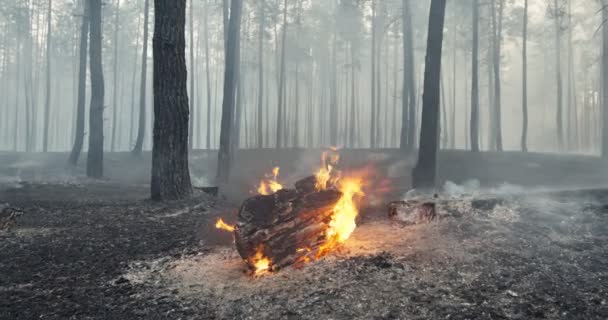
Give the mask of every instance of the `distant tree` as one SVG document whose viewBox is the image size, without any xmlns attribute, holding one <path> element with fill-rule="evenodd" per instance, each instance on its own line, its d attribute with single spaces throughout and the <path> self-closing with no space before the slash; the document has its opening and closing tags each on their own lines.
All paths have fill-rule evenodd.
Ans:
<svg viewBox="0 0 608 320">
<path fill-rule="evenodd" d="M 118 125 L 117 123 L 118 103 L 118 74 L 119 44 L 118 33 L 120 21 L 120 0 L 116 0 L 114 16 L 114 40 L 113 46 L 114 46 L 113 69 L 113 91 L 112 114 L 112 122 L 111 145 L 111 151 L 114 152 L 116 145 L 116 133 Z"/>
<path fill-rule="evenodd" d="M 413 188 L 430 188 L 434 187 L 436 183 L 437 165 L 437 157 L 439 138 L 440 92 L 441 62 L 442 56 L 443 34 L 445 15 L 446 0 L 432 0 L 430 8 L 426 59 L 424 81 L 423 103 L 419 155 L 417 164 L 413 171 Z"/>
<path fill-rule="evenodd" d="M 282 148 L 287 142 L 283 140 L 284 136 L 284 127 L 285 123 L 284 116 L 284 97 L 285 91 L 286 61 L 286 46 L 287 26 L 288 28 L 287 19 L 287 0 L 284 1 L 283 16 L 282 46 L 281 52 L 280 65 L 279 87 L 278 90 L 278 98 L 277 125 L 276 148 Z"/>
<path fill-rule="evenodd" d="M 48 152 L 48 141 L 49 123 L 51 104 L 51 68 L 52 28 L 52 0 L 48 0 L 47 21 L 47 29 L 46 52 L 46 76 L 45 99 L 44 121 L 43 144 L 43 152 Z"/>
<path fill-rule="evenodd" d="M 415 148 L 415 144 L 416 110 L 416 97 L 417 97 L 415 80 L 416 72 L 414 63 L 415 59 L 413 29 L 411 9 L 411 0 L 403 0 L 403 45 L 404 49 L 403 54 L 404 65 L 403 80 L 402 119 L 401 140 L 400 145 L 402 150 L 411 151 Z"/>
<path fill-rule="evenodd" d="M 233 132 L 232 127 L 234 120 L 236 89 L 238 81 L 237 77 L 240 58 L 240 35 L 242 7 L 242 0 L 232 0 L 231 3 L 226 45 L 226 51 L 224 85 L 220 139 L 220 149 L 218 155 L 218 163 L 217 182 L 221 184 L 227 183 L 229 179 L 233 156 L 231 152 L 232 147 L 231 138 Z"/>
<path fill-rule="evenodd" d="M 91 101 L 89 117 L 89 144 L 87 164 L 87 176 L 93 178 L 101 178 L 103 175 L 103 155 L 104 137 L 103 132 L 104 90 L 104 81 L 102 61 L 102 5 L 101 0 L 90 0 L 90 61 L 91 83 Z"/>
<path fill-rule="evenodd" d="M 471 150 L 474 152 L 480 152 L 479 143 L 479 0 L 473 0 L 473 9 L 472 7 L 473 15 L 473 32 L 472 55 L 472 72 L 471 105 L 470 128 Z"/>
<path fill-rule="evenodd" d="M 89 0 L 82 0 L 84 10 L 82 16 L 82 20 L 80 32 L 79 57 L 79 61 L 78 82 L 76 126 L 75 133 L 75 139 L 69 159 L 69 164 L 73 166 L 77 165 L 79 157 L 81 153 L 83 145 L 85 132 L 84 133 L 85 123 L 85 108 L 86 86 L 87 64 L 88 41 L 89 27 Z"/>
<path fill-rule="evenodd" d="M 191 195 L 192 189 L 188 163 L 189 117 L 187 71 L 185 52 L 185 42 L 186 0 L 155 0 L 155 24 L 153 41 L 154 125 L 152 163 L 151 198 L 157 201 L 182 199 Z"/>
<path fill-rule="evenodd" d="M 522 152 L 528 152 L 528 146 L 527 142 L 528 138 L 528 93 L 528 78 L 527 74 L 528 70 L 528 56 L 527 52 L 528 46 L 528 0 L 524 0 L 523 34 L 522 36 L 523 40 L 522 53 L 522 59 L 523 63 L 522 68 L 522 106 L 523 120 L 522 127 L 521 148 Z"/>
<path fill-rule="evenodd" d="M 133 154 L 138 155 L 142 153 L 146 124 L 146 99 L 147 77 L 148 42 L 149 16 L 149 0 L 145 0 L 144 9 L 144 31 L 142 51 L 142 55 L 140 93 L 140 103 L 139 118 L 137 139 L 133 150 Z"/>
<path fill-rule="evenodd" d="M 258 9 L 258 38 L 258 90 L 257 113 L 257 147 L 260 148 L 264 147 L 264 107 L 263 108 L 264 100 L 264 45 L 265 23 L 265 14 L 266 8 L 265 0 L 259 0 Z"/>
<path fill-rule="evenodd" d="M 602 59 L 601 67 L 602 89 L 602 105 L 603 114 L 601 142 L 601 153 L 603 158 L 608 158 L 608 22 L 608 1 L 602 0 Z"/>
</svg>

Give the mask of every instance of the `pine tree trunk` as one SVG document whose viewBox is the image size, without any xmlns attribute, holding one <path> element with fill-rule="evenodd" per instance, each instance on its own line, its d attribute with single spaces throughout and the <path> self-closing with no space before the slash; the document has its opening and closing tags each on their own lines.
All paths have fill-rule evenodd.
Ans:
<svg viewBox="0 0 608 320">
<path fill-rule="evenodd" d="M 283 20 L 282 43 L 281 55 L 280 60 L 280 70 L 278 94 L 277 128 L 276 147 L 278 149 L 283 147 L 285 143 L 283 139 L 284 131 L 284 127 L 285 121 L 284 116 L 285 112 L 284 107 L 285 90 L 286 56 L 286 48 L 287 22 L 287 0 L 284 1 Z"/>
<path fill-rule="evenodd" d="M 77 105 L 75 139 L 68 163 L 73 166 L 77 165 L 83 147 L 85 132 L 85 109 L 87 66 L 87 62 L 89 27 L 89 0 L 83 0 L 83 12 L 80 36 L 79 55 L 79 63 Z"/>
<path fill-rule="evenodd" d="M 119 49 L 118 38 L 118 33 L 120 18 L 120 0 L 117 0 L 116 3 L 115 13 L 114 28 L 114 41 L 113 45 L 114 47 L 113 70 L 113 92 L 112 115 L 112 123 L 111 146 L 111 152 L 114 152 L 116 149 L 116 131 L 118 126 L 117 122 L 118 102 L 118 61 L 118 53 Z"/>
<path fill-rule="evenodd" d="M 217 182 L 221 184 L 227 183 L 230 175 L 230 171 L 232 163 L 231 145 L 232 125 L 234 122 L 234 112 L 235 106 L 236 88 L 238 81 L 237 77 L 240 59 L 240 54 L 239 50 L 242 6 L 242 0 L 232 0 L 228 30 L 228 38 L 226 43 L 227 47 L 225 63 L 224 90 L 224 95 L 223 100 L 220 139 L 220 148 L 218 156 L 218 163 Z"/>
<path fill-rule="evenodd" d="M 189 148 L 191 151 L 194 147 L 194 121 L 196 117 L 195 104 L 195 85 L 194 81 L 195 77 L 194 49 L 195 45 L 194 38 L 194 4 L 193 0 L 190 0 L 189 21 L 189 49 L 190 67 L 189 76 L 190 88 L 189 92 L 190 102 L 190 109 L 188 143 Z"/>
<path fill-rule="evenodd" d="M 602 113 L 601 148 L 601 154 L 603 158 L 608 158 L 608 24 L 603 22 L 602 27 L 602 47 L 603 45 L 601 66 L 602 70 L 602 91 L 601 89 L 602 97 L 601 101 L 602 103 Z M 602 21 L 608 21 L 608 1 L 604 0 L 602 2 L 603 7 L 602 10 Z"/>
<path fill-rule="evenodd" d="M 479 57 L 478 59 L 479 51 L 479 0 L 473 0 L 473 33 L 472 56 L 472 71 L 471 106 L 470 134 L 471 146 L 471 150 L 474 152 L 479 152 L 479 86 Z"/>
<path fill-rule="evenodd" d="M 377 112 L 377 101 L 376 96 L 378 93 L 376 92 L 377 86 L 377 71 L 376 73 L 377 65 L 377 60 L 376 56 L 377 50 L 377 31 L 376 0 L 371 0 L 372 2 L 371 23 L 372 27 L 371 36 L 372 40 L 371 49 L 371 106 L 370 110 L 371 114 L 370 121 L 371 121 L 370 128 L 370 148 L 376 148 L 376 126 L 377 122 L 376 118 Z"/>
<path fill-rule="evenodd" d="M 52 17 L 52 0 L 48 0 L 47 23 L 47 27 L 46 60 L 46 77 L 45 100 L 45 105 L 43 141 L 43 152 L 48 152 L 48 140 L 49 122 L 51 103 L 51 55 L 52 25 L 51 21 Z"/>
<path fill-rule="evenodd" d="M 440 84 L 442 56 L 443 34 L 445 14 L 446 0 L 432 0 L 430 9 L 426 58 L 424 82 L 422 118 L 419 156 L 417 165 L 413 172 L 413 188 L 433 188 L 436 183 L 439 123 L 440 103 Z"/>
<path fill-rule="evenodd" d="M 523 63 L 522 70 L 522 106 L 523 120 L 522 127 L 521 148 L 522 152 L 528 152 L 528 87 L 527 83 L 528 79 L 527 71 L 528 73 L 527 60 L 527 49 L 528 45 L 527 41 L 528 33 L 528 0 L 524 0 L 524 7 L 523 30 L 523 42 L 522 59 Z"/>
<path fill-rule="evenodd" d="M 210 61 L 209 38 L 209 26 L 208 19 L 209 11 L 208 4 L 209 0 L 205 0 L 204 24 L 205 40 L 205 58 L 206 80 L 207 100 L 207 104 L 206 143 L 206 149 L 209 150 L 211 149 L 211 128 L 212 124 L 211 120 L 212 102 L 211 80 Z"/>
<path fill-rule="evenodd" d="M 555 18 L 555 33 L 556 67 L 557 73 L 556 77 L 557 81 L 557 107 L 556 118 L 557 140 L 558 150 L 562 150 L 564 144 L 563 119 L 563 85 L 561 61 L 561 18 L 559 12 L 558 0 L 554 0 Z"/>
<path fill-rule="evenodd" d="M 133 154 L 140 155 L 143 149 L 143 145 L 146 126 L 146 99 L 147 77 L 148 42 L 149 16 L 149 0 L 145 0 L 144 9 L 144 31 L 142 49 L 141 75 L 140 92 L 140 104 L 137 139 L 133 150 Z"/>
<path fill-rule="evenodd" d="M 104 143 L 103 126 L 104 96 L 104 83 L 102 61 L 102 0 L 90 0 L 90 61 L 91 83 L 91 101 L 89 117 L 89 146 L 87 162 L 87 176 L 91 178 L 101 178 L 103 175 L 103 151 Z"/>
<path fill-rule="evenodd" d="M 404 50 L 403 55 L 404 61 L 403 98 L 402 123 L 400 147 L 403 150 L 411 152 L 415 149 L 416 113 L 416 101 L 417 96 L 415 80 L 416 74 L 414 63 L 415 59 L 414 54 L 414 43 L 411 8 L 410 0 L 403 0 L 403 41 Z"/>
<path fill-rule="evenodd" d="M 258 49 L 258 90 L 257 113 L 257 148 L 264 148 L 264 110 L 263 106 L 264 100 L 264 45 L 265 23 L 265 0 L 259 0 L 259 27 L 258 34 L 259 38 Z"/>
<path fill-rule="evenodd" d="M 151 193 L 151 198 L 158 201 L 175 200 L 186 198 L 191 195 L 192 191 L 188 162 L 189 117 L 188 94 L 188 73 L 185 54 L 185 36 L 186 0 L 155 0 L 155 24 L 153 42 L 154 131 L 153 138 Z"/>
<path fill-rule="evenodd" d="M 494 128 L 495 132 L 494 136 L 496 140 L 496 151 L 503 151 L 502 132 L 502 128 L 501 124 L 502 120 L 501 111 L 501 71 L 500 67 L 501 61 L 501 51 L 502 29 L 504 6 L 504 0 L 499 0 L 498 19 L 497 30 L 495 36 L 493 65 L 494 71 L 494 104 L 495 108 L 494 113 Z M 494 6 L 494 1 L 492 3 Z"/>
</svg>

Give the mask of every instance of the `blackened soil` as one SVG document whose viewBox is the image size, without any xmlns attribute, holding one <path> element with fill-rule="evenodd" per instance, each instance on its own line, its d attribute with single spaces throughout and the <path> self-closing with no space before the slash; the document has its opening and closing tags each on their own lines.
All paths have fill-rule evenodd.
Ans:
<svg viewBox="0 0 608 320">
<path fill-rule="evenodd" d="M 20 188 L 4 190 L 0 194 L 0 201 L 25 209 L 24 215 L 18 218 L 17 225 L 11 232 L 0 233 L 0 319 L 133 319 L 137 318 L 154 319 L 181 318 L 201 313 L 194 308 L 177 300 L 164 297 L 140 297 L 141 286 L 133 285 L 120 276 L 131 260 L 146 259 L 179 255 L 198 246 L 195 229 L 215 207 L 215 201 L 203 195 L 181 203 L 157 204 L 145 200 L 148 188 L 119 186 L 101 182 L 81 184 L 21 184 Z"/>
</svg>

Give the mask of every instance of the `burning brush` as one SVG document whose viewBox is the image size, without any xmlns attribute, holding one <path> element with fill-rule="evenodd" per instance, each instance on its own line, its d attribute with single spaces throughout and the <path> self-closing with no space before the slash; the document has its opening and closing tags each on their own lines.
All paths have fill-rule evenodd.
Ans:
<svg viewBox="0 0 608 320">
<path fill-rule="evenodd" d="M 321 167 L 315 175 L 296 182 L 295 189 L 285 189 L 276 181 L 279 171 L 276 167 L 272 175 L 265 178 L 260 184 L 259 195 L 246 199 L 239 211 L 237 226 L 228 225 L 221 219 L 217 220 L 216 227 L 234 233 L 237 250 L 255 276 L 291 265 L 298 266 L 326 255 L 334 250 L 348 239 L 356 227 L 356 220 L 359 213 L 357 200 L 363 193 L 364 176 L 356 174 L 351 175 L 341 173 L 337 168 L 339 156 L 335 150 L 323 154 Z M 281 188 L 267 189 L 272 185 L 277 185 Z M 273 191 L 266 195 L 268 190 Z"/>
</svg>

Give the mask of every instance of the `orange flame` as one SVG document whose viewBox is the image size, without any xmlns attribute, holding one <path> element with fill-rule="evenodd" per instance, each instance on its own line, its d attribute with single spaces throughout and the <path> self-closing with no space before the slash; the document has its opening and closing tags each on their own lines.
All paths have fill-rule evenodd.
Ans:
<svg viewBox="0 0 608 320">
<path fill-rule="evenodd" d="M 216 223 L 215 226 L 217 229 L 224 230 L 229 232 L 233 232 L 235 231 L 235 227 L 231 225 L 225 223 L 222 218 L 219 218 Z"/>
<path fill-rule="evenodd" d="M 259 246 L 256 251 L 256 254 L 252 257 L 249 260 L 250 265 L 252 265 L 254 269 L 253 271 L 254 275 L 261 275 L 269 271 L 270 271 L 271 265 L 271 260 L 268 258 L 264 256 L 263 249 L 264 251 L 263 246 Z"/>
<path fill-rule="evenodd" d="M 274 167 L 271 174 L 266 175 L 266 178 L 261 181 L 257 190 L 259 194 L 264 195 L 269 195 L 277 192 L 278 191 L 283 189 L 283 187 L 277 180 L 279 174 L 280 168 L 278 167 Z"/>
</svg>

